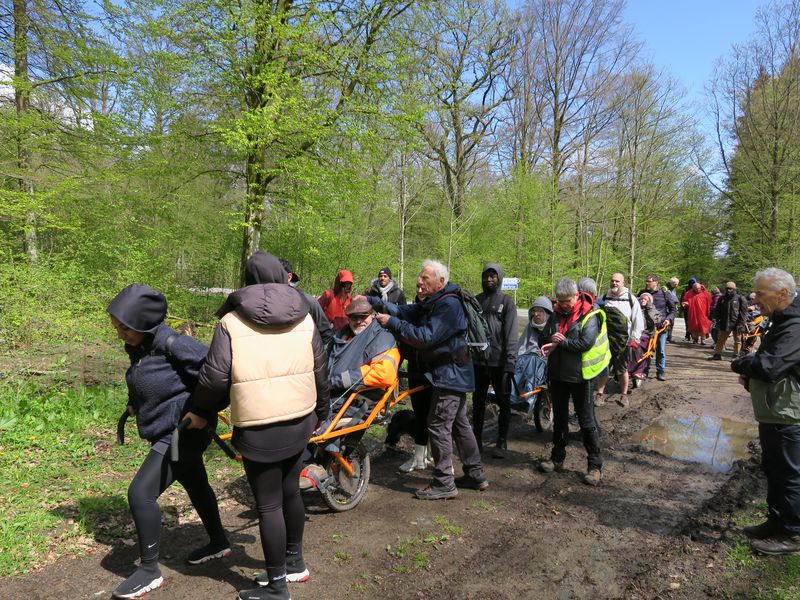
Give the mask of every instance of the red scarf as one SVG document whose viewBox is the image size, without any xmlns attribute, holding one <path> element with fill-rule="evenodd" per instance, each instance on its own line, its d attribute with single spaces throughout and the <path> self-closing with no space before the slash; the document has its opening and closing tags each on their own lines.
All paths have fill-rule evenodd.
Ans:
<svg viewBox="0 0 800 600">
<path fill-rule="evenodd" d="M 591 309 L 591 304 L 586 301 L 582 295 L 578 295 L 578 300 L 568 314 L 562 313 L 557 307 L 556 312 L 558 316 L 558 332 L 566 336 L 567 331 L 571 325 L 577 321 Z"/>
</svg>

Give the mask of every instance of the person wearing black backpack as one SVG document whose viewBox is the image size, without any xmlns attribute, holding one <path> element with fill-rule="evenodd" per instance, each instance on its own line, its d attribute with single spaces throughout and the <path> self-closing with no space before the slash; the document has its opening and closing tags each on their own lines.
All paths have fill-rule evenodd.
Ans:
<svg viewBox="0 0 800 600">
<path fill-rule="evenodd" d="M 473 428 L 478 446 L 482 448 L 482 439 L 488 386 L 492 384 L 499 409 L 497 435 L 493 458 L 505 458 L 507 453 L 507 439 L 511 410 L 510 402 L 511 380 L 515 370 L 518 344 L 517 337 L 517 316 L 516 305 L 512 297 L 500 290 L 503 274 L 503 268 L 497 263 L 486 263 L 482 272 L 482 292 L 476 296 L 481 306 L 483 316 L 489 326 L 491 355 L 485 359 L 474 360 L 475 380 L 475 390 L 473 394 Z"/>
<path fill-rule="evenodd" d="M 448 281 L 449 273 L 446 267 L 438 261 L 426 260 L 417 279 L 417 292 L 420 302 L 401 306 L 383 302 L 380 298 L 367 297 L 371 305 L 384 308 L 390 314 L 378 314 L 375 318 L 395 335 L 397 339 L 414 349 L 417 366 L 431 385 L 431 404 L 427 422 L 430 442 L 434 461 L 433 479 L 427 486 L 414 492 L 417 498 L 431 500 L 445 499 L 457 496 L 459 486 L 485 491 L 489 484 L 484 474 L 479 449 L 467 416 L 466 393 L 474 391 L 474 374 L 470 349 L 467 343 L 468 320 L 461 298 L 461 289 Z M 454 479 L 452 457 L 454 440 L 460 455 L 464 476 Z"/>
</svg>

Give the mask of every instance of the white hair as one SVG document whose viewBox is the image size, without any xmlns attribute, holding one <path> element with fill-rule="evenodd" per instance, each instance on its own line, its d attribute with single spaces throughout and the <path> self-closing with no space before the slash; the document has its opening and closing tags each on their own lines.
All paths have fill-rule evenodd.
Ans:
<svg viewBox="0 0 800 600">
<path fill-rule="evenodd" d="M 577 287 L 579 291 L 587 292 L 588 293 L 595 297 L 597 297 L 598 294 L 596 282 L 591 278 L 587 277 L 583 277 L 577 281 Z"/>
<path fill-rule="evenodd" d="M 449 272 L 446 266 L 440 262 L 432 259 L 425 259 L 422 264 L 422 269 L 430 268 L 434 274 L 438 278 L 443 278 L 445 285 L 449 280 Z"/>
<path fill-rule="evenodd" d="M 562 277 L 556 282 L 555 289 L 555 294 L 557 298 L 564 298 L 577 295 L 578 289 L 576 282 L 570 278 Z"/>
<path fill-rule="evenodd" d="M 792 275 L 783 270 L 774 267 L 765 269 L 756 273 L 754 281 L 767 280 L 767 287 L 771 290 L 776 292 L 786 288 L 792 298 L 796 288 L 795 280 Z"/>
</svg>

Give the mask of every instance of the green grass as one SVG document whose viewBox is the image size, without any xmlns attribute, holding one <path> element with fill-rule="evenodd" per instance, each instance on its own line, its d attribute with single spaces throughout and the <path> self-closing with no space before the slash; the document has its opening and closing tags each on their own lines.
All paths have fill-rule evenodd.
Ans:
<svg viewBox="0 0 800 600">
<path fill-rule="evenodd" d="M 436 551 L 440 549 L 452 538 L 463 535 L 463 529 L 453 525 L 443 516 L 438 515 L 433 518 L 434 530 L 426 530 L 422 529 L 415 535 L 403 537 L 398 536 L 394 545 L 390 544 L 386 546 L 386 553 L 395 560 L 391 570 L 397 574 L 406 574 L 415 571 L 427 570 L 430 566 L 430 556 L 429 551 Z"/>
<path fill-rule="evenodd" d="M 134 537 L 134 530 L 127 504 L 127 488 L 131 478 L 149 449 L 149 445 L 138 438 L 133 420 L 129 421 L 126 431 L 126 445 L 117 447 L 115 440 L 116 423 L 127 402 L 127 392 L 124 385 L 107 385 L 88 388 L 57 384 L 46 387 L 30 381 L 6 380 L 0 390 L 0 515 L 0 577 L 22 574 L 43 563 L 48 554 L 59 556 L 79 551 L 86 536 L 101 542 L 109 542 L 124 537 Z"/>
<path fill-rule="evenodd" d="M 727 593 L 728 597 L 752 600 L 800 600 L 800 555 L 774 556 L 766 556 L 755 553 L 743 537 L 734 541 L 729 547 L 726 554 L 726 577 L 737 590 Z M 734 521 L 738 527 L 756 524 L 762 521 L 766 512 L 766 503 L 757 503 L 735 517 Z M 741 582 L 747 582 L 747 589 L 741 590 Z"/>
</svg>

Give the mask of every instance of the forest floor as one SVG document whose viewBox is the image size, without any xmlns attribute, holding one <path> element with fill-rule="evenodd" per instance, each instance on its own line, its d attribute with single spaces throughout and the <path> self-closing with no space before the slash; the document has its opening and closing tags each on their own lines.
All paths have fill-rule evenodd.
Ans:
<svg viewBox="0 0 800 600">
<path fill-rule="evenodd" d="M 455 500 L 429 502 L 413 499 L 412 492 L 426 483 L 426 473 L 400 475 L 396 468 L 408 455 L 384 450 L 375 439 L 370 487 L 359 507 L 347 513 L 333 513 L 314 495 L 306 495 L 305 557 L 312 579 L 290 586 L 293 599 L 484 599 L 571 598 L 682 599 L 747 597 L 754 582 L 738 576 L 729 556 L 733 545 L 742 545 L 741 514 L 756 515 L 766 494 L 757 465 L 756 429 L 748 399 L 726 361 L 707 362 L 710 347 L 686 344 L 676 330 L 675 343 L 668 346 L 668 382 L 651 379 L 632 394 L 630 408 L 619 408 L 612 393 L 608 405 L 597 409 L 605 461 L 602 484 L 594 488 L 581 483 L 587 460 L 578 436 L 570 442 L 565 472 L 545 475 L 536 470 L 537 461 L 549 456 L 550 434 L 539 432 L 521 416 L 514 415 L 507 459 L 491 459 L 491 446 L 483 455 L 490 486 L 485 492 L 462 490 Z M 253 587 L 251 576 L 263 567 L 256 515 L 246 480 L 235 471 L 233 477 L 214 481 L 233 546 L 233 556 L 201 566 L 186 566 L 185 552 L 206 542 L 196 517 L 173 519 L 165 526 L 161 564 L 166 584 L 146 597 L 156 599 L 235 598 L 237 590 Z M 132 572 L 137 553 L 132 539 L 108 545 L 95 541 L 80 558 L 64 557 L 23 578 L 0 580 L 0 598 L 72 599 L 108 598 L 120 580 Z"/>
</svg>

